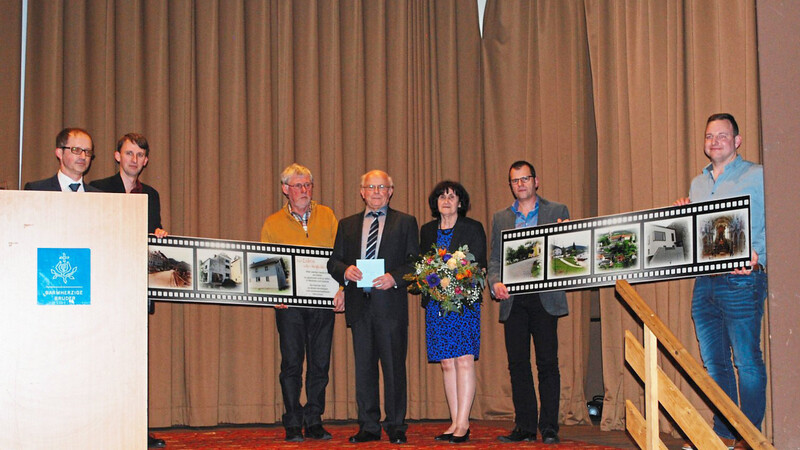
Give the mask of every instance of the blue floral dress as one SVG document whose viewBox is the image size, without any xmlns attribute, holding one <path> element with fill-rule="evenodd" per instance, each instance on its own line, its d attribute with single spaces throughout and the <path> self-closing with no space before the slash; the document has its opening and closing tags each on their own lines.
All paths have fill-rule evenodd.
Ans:
<svg viewBox="0 0 800 450">
<path fill-rule="evenodd" d="M 426 307 L 426 336 L 427 354 L 429 362 L 436 362 L 469 354 L 474 355 L 476 361 L 479 357 L 480 343 L 480 303 L 476 303 L 473 308 L 465 308 L 464 314 L 452 313 L 445 315 L 441 313 L 440 302 L 430 299 Z M 451 242 L 453 229 L 438 230 L 436 244 L 438 248 L 447 248 Z"/>
</svg>

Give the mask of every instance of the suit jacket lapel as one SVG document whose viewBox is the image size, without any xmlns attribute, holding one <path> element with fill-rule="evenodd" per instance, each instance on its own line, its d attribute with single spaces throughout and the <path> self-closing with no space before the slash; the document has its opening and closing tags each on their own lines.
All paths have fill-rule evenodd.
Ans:
<svg viewBox="0 0 800 450">
<path fill-rule="evenodd" d="M 451 253 L 459 248 L 459 238 L 461 238 L 461 234 L 463 230 L 462 222 L 459 217 L 456 222 L 453 229 L 453 234 L 448 247 L 447 251 Z"/>
<path fill-rule="evenodd" d="M 383 230 L 380 237 L 380 246 L 378 250 L 378 257 L 383 257 L 384 253 L 384 249 L 387 245 L 389 241 L 385 238 L 391 234 L 395 225 L 397 216 L 391 208 L 387 208 L 386 217 Z"/>
</svg>

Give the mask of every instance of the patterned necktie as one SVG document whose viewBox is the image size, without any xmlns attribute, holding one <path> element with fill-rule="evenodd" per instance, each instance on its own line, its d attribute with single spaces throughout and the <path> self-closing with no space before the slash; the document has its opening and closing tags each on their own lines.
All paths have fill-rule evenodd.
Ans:
<svg viewBox="0 0 800 450">
<path fill-rule="evenodd" d="M 378 237 L 379 225 L 379 218 L 383 213 L 379 211 L 377 212 L 371 212 L 367 215 L 373 216 L 373 220 L 370 226 L 367 240 L 367 244 L 365 254 L 365 259 L 375 259 L 376 255 L 376 250 Z"/>
<path fill-rule="evenodd" d="M 80 186 L 80 183 L 73 183 L 69 185 L 69 187 L 72 191 L 73 192 L 77 192 Z"/>
</svg>

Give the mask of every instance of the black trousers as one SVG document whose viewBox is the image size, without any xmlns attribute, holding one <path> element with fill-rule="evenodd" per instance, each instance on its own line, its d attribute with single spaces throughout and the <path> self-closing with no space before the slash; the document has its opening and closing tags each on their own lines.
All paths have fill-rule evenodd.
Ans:
<svg viewBox="0 0 800 450">
<path fill-rule="evenodd" d="M 558 420 L 560 389 L 560 374 L 558 366 L 558 354 L 557 317 L 550 315 L 543 307 L 538 294 L 515 295 L 509 318 L 504 323 L 505 342 L 512 388 L 512 396 L 515 412 L 515 422 L 518 428 L 534 433 L 538 430 L 552 430 L 558 432 Z M 538 375 L 538 387 L 541 403 L 541 412 L 537 408 L 537 399 L 531 367 L 530 349 L 531 335 L 534 343 L 536 364 Z"/>
<path fill-rule="evenodd" d="M 325 407 L 325 392 L 329 379 L 330 358 L 335 317 L 333 310 L 310 308 L 290 308 L 276 310 L 276 321 L 280 339 L 281 361 L 280 380 L 285 410 L 282 420 L 284 427 L 299 427 L 320 424 Z M 307 355 L 306 386 L 307 402 L 305 406 L 299 404 L 302 384 L 302 367 Z"/>
<path fill-rule="evenodd" d="M 358 420 L 360 429 L 376 434 L 380 434 L 380 430 L 379 363 L 383 374 L 385 419 L 383 426 L 387 433 L 407 430 L 405 419 L 407 404 L 406 361 L 408 334 L 408 326 L 400 321 L 375 318 L 368 310 L 363 317 L 351 325 L 354 347 L 356 382 L 356 397 L 358 409 Z"/>
</svg>

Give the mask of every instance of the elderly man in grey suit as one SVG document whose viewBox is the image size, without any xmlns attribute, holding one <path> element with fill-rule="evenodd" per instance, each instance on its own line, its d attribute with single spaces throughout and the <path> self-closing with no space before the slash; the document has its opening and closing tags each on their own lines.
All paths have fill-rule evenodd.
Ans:
<svg viewBox="0 0 800 450">
<path fill-rule="evenodd" d="M 515 412 L 515 428 L 510 434 L 497 438 L 502 442 L 536 441 L 538 428 L 544 444 L 559 444 L 558 421 L 560 390 L 560 376 L 558 364 L 557 318 L 569 314 L 564 291 L 524 294 L 511 296 L 500 278 L 503 252 L 501 234 L 503 230 L 543 225 L 569 219 L 569 212 L 565 205 L 544 199 L 535 194 L 540 184 L 533 165 L 526 161 L 517 161 L 511 165 L 509 172 L 509 185 L 516 200 L 512 205 L 494 214 L 492 226 L 492 247 L 488 270 L 488 279 L 492 296 L 500 302 L 500 320 L 504 325 L 504 334 L 512 387 L 512 396 Z M 537 410 L 537 397 L 534 388 L 530 357 L 530 347 L 531 335 L 534 343 L 539 382 L 538 386 L 541 408 Z"/>
</svg>

